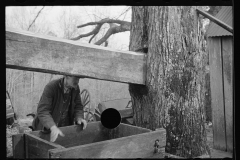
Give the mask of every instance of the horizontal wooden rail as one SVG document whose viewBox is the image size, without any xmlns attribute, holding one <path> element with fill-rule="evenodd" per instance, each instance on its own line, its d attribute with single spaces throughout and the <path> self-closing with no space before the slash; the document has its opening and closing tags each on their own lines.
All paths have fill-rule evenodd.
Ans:
<svg viewBox="0 0 240 160">
<path fill-rule="evenodd" d="M 10 28 L 6 28 L 6 67 L 8 68 L 32 71 L 55 74 L 74 75 L 83 78 L 90 78 L 126 83 L 145 84 L 146 68 L 146 55 L 142 53 L 138 53 L 129 51 L 122 51 L 100 46 L 81 43 L 75 41 L 43 35 L 38 34 L 26 31 L 18 30 Z"/>
</svg>

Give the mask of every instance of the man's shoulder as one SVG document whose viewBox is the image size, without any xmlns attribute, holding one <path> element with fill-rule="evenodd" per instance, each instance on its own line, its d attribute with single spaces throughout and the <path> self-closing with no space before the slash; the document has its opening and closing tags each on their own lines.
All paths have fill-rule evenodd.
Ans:
<svg viewBox="0 0 240 160">
<path fill-rule="evenodd" d="M 60 79 L 56 79 L 49 82 L 46 86 L 50 87 L 54 87 L 54 88 L 59 86 L 59 84 L 63 78 L 58 78 Z"/>
</svg>

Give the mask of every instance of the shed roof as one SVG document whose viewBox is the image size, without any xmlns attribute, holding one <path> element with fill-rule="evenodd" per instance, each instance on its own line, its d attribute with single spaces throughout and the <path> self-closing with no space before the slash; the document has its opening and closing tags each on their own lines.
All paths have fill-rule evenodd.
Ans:
<svg viewBox="0 0 240 160">
<path fill-rule="evenodd" d="M 223 6 L 221 10 L 219 11 L 215 17 L 220 20 L 232 27 L 233 25 L 232 26 L 233 21 L 232 12 L 232 6 Z M 207 31 L 207 35 L 208 37 L 221 36 L 232 36 L 233 34 L 223 28 L 215 23 L 211 21 L 209 27 Z"/>
</svg>

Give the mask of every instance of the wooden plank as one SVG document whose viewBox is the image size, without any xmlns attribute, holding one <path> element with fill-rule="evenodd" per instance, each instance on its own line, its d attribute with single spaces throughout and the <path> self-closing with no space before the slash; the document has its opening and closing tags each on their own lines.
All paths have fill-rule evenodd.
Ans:
<svg viewBox="0 0 240 160">
<path fill-rule="evenodd" d="M 139 134 L 144 133 L 150 132 L 151 130 L 144 128 L 130 125 L 122 123 L 120 123 L 120 125 L 114 129 L 110 129 L 104 128 L 103 131 L 104 136 L 107 137 L 107 140 L 119 138 L 124 137 L 135 135 Z"/>
<path fill-rule="evenodd" d="M 118 128 L 120 132 L 119 133 L 119 137 L 124 137 L 128 136 L 135 135 L 143 133 L 151 132 L 151 130 L 144 128 L 130 125 L 121 123 Z"/>
<path fill-rule="evenodd" d="M 138 53 L 129 51 L 121 51 L 95 45 L 85 44 L 70 40 L 37 34 L 31 32 L 13 29 L 11 28 L 6 28 L 6 64 L 31 68 L 35 67 L 36 68 L 46 69 L 59 72 L 65 72 L 74 75 L 85 76 L 105 80 L 126 83 L 145 84 L 146 67 L 146 55 L 142 53 Z"/>
<path fill-rule="evenodd" d="M 24 148 L 25 144 L 25 139 L 24 141 L 25 137 L 24 134 L 15 134 L 17 135 L 12 135 L 12 141 L 13 145 L 12 143 L 13 154 L 13 158 L 25 158 L 25 152 Z"/>
<path fill-rule="evenodd" d="M 225 128 L 224 109 L 223 98 L 223 93 L 222 70 L 221 49 L 221 42 L 220 38 L 216 37 L 218 38 L 208 38 L 208 46 L 210 65 L 210 74 L 211 94 L 212 101 L 211 102 L 212 110 L 213 130 L 213 147 L 216 149 L 224 150 L 226 149 Z"/>
<path fill-rule="evenodd" d="M 227 144 L 227 151 L 233 152 L 233 97 L 232 92 L 233 94 L 232 81 L 232 59 L 233 53 L 232 48 L 233 42 L 232 37 L 228 36 L 229 37 L 223 37 L 222 40 L 223 61 L 223 65 L 224 81 L 224 87 L 225 105 L 225 110 L 226 126 Z"/>
<path fill-rule="evenodd" d="M 156 139 L 160 139 L 160 147 L 166 146 L 165 145 L 166 141 L 165 140 L 165 130 L 157 130 L 159 131 L 154 131 L 126 137 L 114 139 L 96 143 L 79 146 L 68 148 L 62 149 L 58 149 L 50 150 L 50 152 L 51 158 L 143 158 L 150 157 L 154 155 L 154 144 Z"/>
<path fill-rule="evenodd" d="M 63 133 L 65 135 L 64 137 L 58 136 L 57 140 L 53 143 L 58 144 L 67 148 L 68 147 L 78 146 L 80 145 L 92 143 L 101 141 L 109 139 L 106 137 L 102 131 L 104 128 L 99 120 L 99 122 L 98 122 L 94 122 L 88 123 L 87 127 L 84 131 L 82 128 L 82 126 L 76 125 L 68 126 L 64 127 L 60 127 L 60 129 Z M 47 141 L 50 141 L 50 134 L 46 134 L 41 132 L 42 131 L 35 131 L 30 134 L 32 134 L 38 137 Z"/>
<path fill-rule="evenodd" d="M 26 158 L 37 158 L 35 157 L 42 158 L 49 158 L 49 155 L 48 150 L 50 149 L 63 148 L 65 148 L 59 145 L 56 145 L 52 143 L 35 136 L 29 133 L 25 133 L 25 137 L 26 151 Z"/>
</svg>

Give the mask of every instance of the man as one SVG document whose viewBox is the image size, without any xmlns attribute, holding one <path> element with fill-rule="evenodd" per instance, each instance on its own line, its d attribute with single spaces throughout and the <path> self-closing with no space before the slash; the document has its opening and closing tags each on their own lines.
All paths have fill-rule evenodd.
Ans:
<svg viewBox="0 0 240 160">
<path fill-rule="evenodd" d="M 79 78 L 70 76 L 63 76 L 65 77 L 49 82 L 45 87 L 43 92 L 38 104 L 37 113 L 34 119 L 32 124 L 33 130 L 41 130 L 45 133 L 51 133 L 50 137 L 50 141 L 53 142 L 57 139 L 58 135 L 63 136 L 65 135 L 62 132 L 58 127 L 61 127 L 76 124 L 83 124 L 83 129 L 86 129 L 87 123 L 83 118 L 84 116 L 83 107 L 80 96 L 80 90 L 78 85 L 79 81 Z"/>
</svg>

